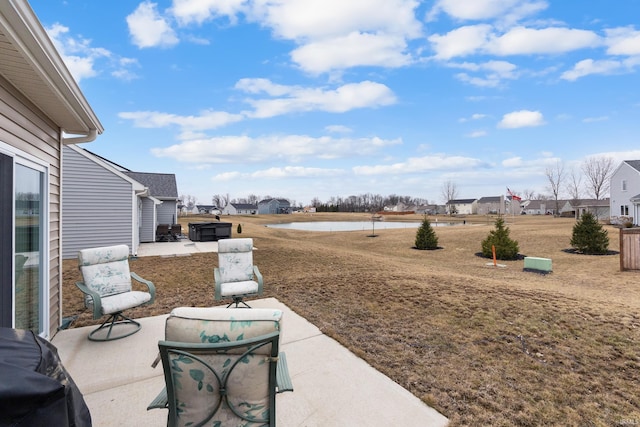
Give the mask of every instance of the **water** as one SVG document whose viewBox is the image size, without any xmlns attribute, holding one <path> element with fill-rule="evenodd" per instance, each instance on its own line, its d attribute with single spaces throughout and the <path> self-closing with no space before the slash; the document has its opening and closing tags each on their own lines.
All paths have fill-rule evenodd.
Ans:
<svg viewBox="0 0 640 427">
<path fill-rule="evenodd" d="M 268 224 L 267 227 L 284 229 L 310 231 L 368 231 L 386 229 L 401 229 L 418 228 L 422 222 L 391 222 L 353 221 L 320 221 L 318 222 L 299 222 L 276 224 Z M 431 226 L 435 227 L 455 225 L 457 223 L 441 223 L 431 222 Z"/>
</svg>

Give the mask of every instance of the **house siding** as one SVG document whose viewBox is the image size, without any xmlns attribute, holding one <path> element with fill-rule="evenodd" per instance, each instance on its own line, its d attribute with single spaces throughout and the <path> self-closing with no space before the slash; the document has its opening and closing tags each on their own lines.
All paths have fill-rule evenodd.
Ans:
<svg viewBox="0 0 640 427">
<path fill-rule="evenodd" d="M 176 223 L 177 217 L 177 202 L 168 200 L 164 200 L 162 204 L 161 204 L 156 207 L 157 213 L 157 218 L 158 224 L 172 224 Z"/>
<path fill-rule="evenodd" d="M 613 172 L 610 182 L 610 213 L 611 217 L 616 218 L 621 216 L 621 206 L 628 206 L 629 214 L 624 216 L 632 217 L 633 224 L 639 225 L 638 211 L 638 207 L 629 199 L 640 194 L 640 171 L 631 166 L 627 162 L 622 162 L 620 166 Z M 622 190 L 622 182 L 626 180 L 626 190 Z"/>
<path fill-rule="evenodd" d="M 60 236 L 60 130 L 50 121 L 32 104 L 14 89 L 4 78 L 0 77 L 0 141 L 48 163 L 48 181 L 49 185 L 48 204 L 48 218 L 49 238 L 48 245 L 49 257 L 48 286 L 49 308 L 49 326 L 48 335 L 53 337 L 61 321 L 61 263 L 59 254 Z"/>
<path fill-rule="evenodd" d="M 68 147 L 63 147 L 63 156 L 64 174 L 62 182 L 64 190 L 62 200 L 62 233 L 63 237 L 62 254 L 63 259 L 76 258 L 79 250 L 92 247 L 126 244 L 131 249 L 135 247 L 132 240 L 133 196 L 132 184 L 121 177 L 115 174 Z M 98 190 L 95 185 L 101 186 Z"/>
<path fill-rule="evenodd" d="M 155 208 L 154 201 L 149 198 L 141 198 L 142 212 L 140 232 L 140 241 L 143 243 L 155 242 L 155 230 L 157 225 L 154 220 L 155 216 Z M 157 222 L 164 224 L 170 224 L 167 222 Z"/>
</svg>

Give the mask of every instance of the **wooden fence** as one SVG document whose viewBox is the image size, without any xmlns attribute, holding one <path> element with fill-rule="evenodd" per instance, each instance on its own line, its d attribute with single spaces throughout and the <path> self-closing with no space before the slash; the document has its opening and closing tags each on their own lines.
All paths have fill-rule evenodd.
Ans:
<svg viewBox="0 0 640 427">
<path fill-rule="evenodd" d="M 620 271 L 631 270 L 640 270 L 640 228 L 628 228 L 626 229 L 620 229 Z"/>
</svg>

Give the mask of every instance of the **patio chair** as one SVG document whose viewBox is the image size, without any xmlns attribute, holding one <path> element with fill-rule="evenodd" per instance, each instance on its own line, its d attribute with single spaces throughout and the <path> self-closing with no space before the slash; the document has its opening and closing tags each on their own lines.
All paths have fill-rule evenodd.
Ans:
<svg viewBox="0 0 640 427">
<path fill-rule="evenodd" d="M 170 229 L 170 225 L 168 224 L 158 224 L 156 230 L 156 242 L 165 242 L 170 240 L 171 236 Z"/>
<path fill-rule="evenodd" d="M 80 250 L 78 256 L 78 265 L 83 277 L 83 282 L 76 282 L 77 287 L 85 294 L 85 306 L 93 311 L 93 320 L 108 314 L 108 317 L 101 325 L 89 334 L 89 339 L 93 341 L 108 341 L 126 337 L 138 331 L 142 327 L 139 323 L 121 313 L 125 310 L 155 302 L 155 287 L 153 283 L 142 278 L 130 270 L 128 261 L 129 249 L 127 245 L 116 246 L 102 247 Z M 146 286 L 149 292 L 132 290 L 132 278 Z"/>
<path fill-rule="evenodd" d="M 233 299 L 227 308 L 234 304 L 236 308 L 241 303 L 248 308 L 251 308 L 243 299 L 249 296 L 257 296 L 262 294 L 263 290 L 263 278 L 257 266 L 253 265 L 253 240 L 250 238 L 238 238 L 236 239 L 224 239 L 218 241 L 218 267 L 214 268 L 215 294 L 215 300 L 219 301 L 227 299 Z"/>
<path fill-rule="evenodd" d="M 159 341 L 159 346 L 166 386 L 146 409 L 168 408 L 168 426 L 229 426 L 276 425 L 276 393 L 293 390 L 284 353 L 279 352 L 279 341 L 283 314 L 281 310 L 264 308 L 248 310 L 239 308 L 224 309 L 220 307 L 183 307 L 174 309 L 166 320 L 165 329 L 165 341 Z"/>
</svg>

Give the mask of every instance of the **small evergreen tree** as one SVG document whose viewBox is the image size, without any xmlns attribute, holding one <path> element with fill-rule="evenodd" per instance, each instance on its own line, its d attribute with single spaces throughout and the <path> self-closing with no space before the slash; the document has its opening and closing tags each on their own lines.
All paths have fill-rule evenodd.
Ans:
<svg viewBox="0 0 640 427">
<path fill-rule="evenodd" d="M 239 223 L 237 227 L 237 234 L 241 234 L 242 232 L 242 227 L 240 223 Z"/>
<path fill-rule="evenodd" d="M 589 212 L 585 212 L 573 227 L 572 237 L 570 242 L 571 246 L 579 252 L 586 254 L 604 254 L 608 252 L 609 240 L 607 230 L 606 232 L 593 214 Z"/>
<path fill-rule="evenodd" d="M 438 240 L 437 236 L 430 223 L 428 219 L 425 217 L 422 222 L 416 234 L 415 245 L 416 248 L 422 250 L 432 250 L 438 248 Z"/>
<path fill-rule="evenodd" d="M 482 254 L 486 257 L 491 258 L 493 257 L 492 246 L 495 246 L 496 254 L 496 258 L 502 260 L 513 260 L 517 258 L 519 250 L 517 241 L 511 239 L 509 235 L 510 231 L 508 227 L 506 227 L 502 217 L 498 217 L 495 223 L 495 230 L 490 231 L 489 235 L 482 242 Z"/>
</svg>

